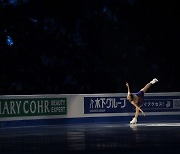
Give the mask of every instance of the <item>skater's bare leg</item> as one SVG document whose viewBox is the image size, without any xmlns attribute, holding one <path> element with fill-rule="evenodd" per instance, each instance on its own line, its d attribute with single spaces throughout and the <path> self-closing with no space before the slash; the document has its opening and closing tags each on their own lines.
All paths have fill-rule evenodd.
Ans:
<svg viewBox="0 0 180 154">
<path fill-rule="evenodd" d="M 141 89 L 142 92 L 143 90 L 144 94 L 151 86 L 153 84 L 159 81 L 155 78 L 154 79 L 145 85 L 144 88 Z"/>
<path fill-rule="evenodd" d="M 145 87 L 140 90 L 144 92 L 144 93 L 151 87 L 152 83 L 149 82 L 149 83 L 144 86 Z"/>
<path fill-rule="evenodd" d="M 139 115 L 139 110 L 140 109 L 136 108 L 135 117 L 137 119 Z"/>
</svg>

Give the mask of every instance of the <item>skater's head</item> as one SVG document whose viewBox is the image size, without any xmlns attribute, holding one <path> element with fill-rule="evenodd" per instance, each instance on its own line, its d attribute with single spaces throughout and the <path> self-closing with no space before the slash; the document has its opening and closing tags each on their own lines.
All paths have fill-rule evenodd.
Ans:
<svg viewBox="0 0 180 154">
<path fill-rule="evenodd" d="M 131 102 L 133 99 L 133 94 L 129 93 L 128 92 L 127 99 L 127 100 Z"/>
</svg>

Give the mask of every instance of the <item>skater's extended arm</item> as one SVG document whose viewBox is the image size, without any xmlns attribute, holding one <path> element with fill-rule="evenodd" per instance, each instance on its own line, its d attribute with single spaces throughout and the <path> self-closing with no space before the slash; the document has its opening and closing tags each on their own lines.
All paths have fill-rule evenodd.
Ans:
<svg viewBox="0 0 180 154">
<path fill-rule="evenodd" d="M 128 83 L 126 81 L 127 91 L 128 89 L 128 94 L 130 94 L 130 88 Z"/>
<path fill-rule="evenodd" d="M 129 85 L 126 81 L 126 84 L 128 92 L 127 96 L 127 100 L 132 101 L 132 94 L 131 94 Z"/>
</svg>

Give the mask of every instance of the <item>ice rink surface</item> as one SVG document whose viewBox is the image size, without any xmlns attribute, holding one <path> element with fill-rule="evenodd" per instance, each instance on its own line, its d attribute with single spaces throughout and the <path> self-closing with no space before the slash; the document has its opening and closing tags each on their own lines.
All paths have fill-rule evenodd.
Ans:
<svg viewBox="0 0 180 154">
<path fill-rule="evenodd" d="M 0 128 L 0 154 L 30 154 L 28 153 L 37 154 L 43 154 L 47 153 L 52 154 L 57 153 L 61 154 L 68 153 L 76 153 L 97 154 L 130 153 L 144 154 L 165 153 L 171 154 L 177 152 L 175 153 L 179 153 L 180 149 L 180 123 L 178 122 L 168 123 L 164 122 L 154 123 L 140 123 L 133 125 L 126 123 L 103 123 L 95 124 L 97 123 L 85 124 L 78 124 L 49 126 L 33 127 L 9 128 Z"/>
</svg>

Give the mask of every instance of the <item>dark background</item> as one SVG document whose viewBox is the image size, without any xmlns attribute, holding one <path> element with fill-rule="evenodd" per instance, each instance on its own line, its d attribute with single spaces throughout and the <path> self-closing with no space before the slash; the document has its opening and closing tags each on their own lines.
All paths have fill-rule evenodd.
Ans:
<svg viewBox="0 0 180 154">
<path fill-rule="evenodd" d="M 19 94 L 32 94 L 95 93 L 120 93 L 127 92 L 125 82 L 128 81 L 133 92 L 136 92 L 155 77 L 159 79 L 159 82 L 151 87 L 147 92 L 179 92 L 179 55 L 180 47 L 179 43 L 180 29 L 179 21 L 180 17 L 180 1 L 176 0 L 167 1 L 153 0 L 15 0 L 0 0 L 0 95 Z M 8 45 L 6 41 L 7 36 L 11 37 L 13 41 L 14 45 Z"/>
</svg>

